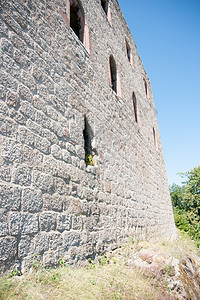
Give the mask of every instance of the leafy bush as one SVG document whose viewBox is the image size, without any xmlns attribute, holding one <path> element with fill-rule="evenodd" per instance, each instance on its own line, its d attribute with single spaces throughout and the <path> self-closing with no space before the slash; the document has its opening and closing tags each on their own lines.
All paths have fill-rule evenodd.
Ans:
<svg viewBox="0 0 200 300">
<path fill-rule="evenodd" d="M 170 191 L 172 202 L 174 213 L 175 222 L 178 228 L 186 232 L 197 242 L 197 246 L 200 246 L 200 166 L 199 166 L 186 173 L 182 173 L 181 176 L 186 178 L 186 181 L 184 182 L 182 187 L 178 186 L 179 185 L 174 184 L 170 187 Z"/>
</svg>

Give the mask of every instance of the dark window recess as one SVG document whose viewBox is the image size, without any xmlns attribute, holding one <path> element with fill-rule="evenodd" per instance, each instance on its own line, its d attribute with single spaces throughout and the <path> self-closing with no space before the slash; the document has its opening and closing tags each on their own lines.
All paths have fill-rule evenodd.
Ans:
<svg viewBox="0 0 200 300">
<path fill-rule="evenodd" d="M 117 72 L 115 60 L 114 60 L 113 56 L 110 56 L 110 70 L 111 82 L 112 88 L 117 94 Z"/>
<path fill-rule="evenodd" d="M 82 42 L 83 42 L 84 26 L 84 21 L 82 12 L 78 4 L 77 5 L 77 1 L 72 1 L 70 7 L 70 26 L 75 33 L 81 41 Z"/>
<path fill-rule="evenodd" d="M 84 117 L 84 127 L 83 134 L 84 140 L 85 158 L 85 163 L 88 165 L 94 165 L 94 161 L 93 156 L 94 158 L 94 153 L 92 147 L 92 141 L 94 137 L 93 134 L 92 130 L 90 126 L 86 117 Z"/>
<path fill-rule="evenodd" d="M 157 146 L 156 135 L 155 130 L 153 127 L 153 132 L 154 144 L 156 148 Z"/>
<path fill-rule="evenodd" d="M 136 97 L 134 92 L 133 91 L 132 100 L 133 98 L 133 103 L 134 111 L 135 121 L 138 122 L 137 113 L 137 102 Z"/>
<path fill-rule="evenodd" d="M 126 46 L 127 56 L 130 63 L 131 61 L 131 49 L 127 42 L 126 41 Z"/>
<path fill-rule="evenodd" d="M 108 1 L 106 0 L 101 0 L 101 5 L 103 9 L 107 16 L 108 10 Z"/>
<path fill-rule="evenodd" d="M 148 89 L 146 80 L 144 79 L 145 92 L 147 97 L 148 97 Z"/>
</svg>

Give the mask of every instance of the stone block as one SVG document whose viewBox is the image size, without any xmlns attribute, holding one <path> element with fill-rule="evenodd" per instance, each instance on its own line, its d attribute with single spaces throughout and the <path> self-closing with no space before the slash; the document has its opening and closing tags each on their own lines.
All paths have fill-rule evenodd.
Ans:
<svg viewBox="0 0 200 300">
<path fill-rule="evenodd" d="M 83 217 L 81 216 L 72 216 L 72 229 L 74 230 L 78 230 L 82 231 L 83 229 Z"/>
<path fill-rule="evenodd" d="M 53 177 L 50 175 L 43 173 L 42 173 L 38 171 L 34 171 L 33 174 L 33 186 L 34 186 L 39 189 L 40 189 L 44 192 L 46 192 L 51 193 L 54 189 Z"/>
<path fill-rule="evenodd" d="M 11 168 L 8 166 L 4 166 L 6 165 L 0 167 L 0 179 L 4 181 L 9 182 L 11 181 Z"/>
<path fill-rule="evenodd" d="M 28 129 L 37 134 L 41 136 L 43 136 L 43 128 L 36 123 L 34 122 L 30 119 L 28 119 L 27 121 L 27 125 L 26 123 Z"/>
<path fill-rule="evenodd" d="M 1 59 L 2 59 L 2 61 L 3 69 L 14 78 L 18 80 L 20 80 L 20 68 L 16 62 L 12 59 L 8 55 L 4 54 Z M 11 102 L 12 100 L 13 102 L 13 99 L 11 100 L 10 98 L 10 104 Z"/>
<path fill-rule="evenodd" d="M 8 116 L 9 114 L 9 110 L 4 102 L 0 100 L 0 117 L 2 114 L 2 117 Z M 0 87 L 0 96 L 3 100 L 5 94 L 4 89 L 1 85 Z"/>
<path fill-rule="evenodd" d="M 33 99 L 33 96 L 29 89 L 25 86 L 21 84 L 19 86 L 19 94 L 20 98 L 29 102 L 32 103 Z"/>
<path fill-rule="evenodd" d="M 81 237 L 79 232 L 73 231 L 69 231 L 71 232 L 65 232 L 63 233 L 64 245 L 64 249 L 66 250 L 70 248 L 72 246 L 79 246 Z"/>
<path fill-rule="evenodd" d="M 36 136 L 35 139 L 35 147 L 39 150 L 45 154 L 49 154 L 50 153 L 50 149 L 51 143 L 45 138 L 39 137 L 41 136 Z"/>
<path fill-rule="evenodd" d="M 23 84 L 29 88 L 32 92 L 34 92 L 36 88 L 36 83 L 34 77 L 30 74 L 28 72 L 22 71 L 22 75 L 21 79 Z"/>
<path fill-rule="evenodd" d="M 30 250 L 30 248 L 31 242 L 33 238 L 31 236 L 25 235 L 26 236 L 21 236 L 18 246 L 18 256 L 20 259 L 27 256 L 29 254 Z"/>
<path fill-rule="evenodd" d="M 13 52 L 14 52 L 12 43 L 7 39 L 3 37 L 1 39 L 1 50 L 3 53 L 7 53 L 8 55 L 12 57 L 13 56 Z"/>
<path fill-rule="evenodd" d="M 32 119 L 30 120 L 35 120 L 35 110 L 31 104 L 27 102 L 22 102 L 20 108 L 20 112 L 25 116 L 28 118 Z"/>
<path fill-rule="evenodd" d="M 24 189 L 22 195 L 22 207 L 23 211 L 27 211 L 33 213 L 41 211 L 43 205 L 42 194 L 36 190 L 28 189 Z"/>
<path fill-rule="evenodd" d="M 45 114 L 47 110 L 46 105 L 46 101 L 45 101 L 40 97 L 38 95 L 34 95 L 33 98 L 33 103 L 35 108 L 44 112 Z"/>
<path fill-rule="evenodd" d="M 65 162 L 69 164 L 73 163 L 72 162 L 72 159 L 70 154 L 68 150 L 64 149 L 62 149 L 62 157 Z"/>
<path fill-rule="evenodd" d="M 17 91 L 18 86 L 18 82 L 10 75 L 2 71 L 0 74 L 0 84 L 4 86 L 6 89 L 10 89 L 15 92 Z"/>
<path fill-rule="evenodd" d="M 48 194 L 44 194 L 43 197 L 43 206 L 44 210 L 51 211 L 58 211 L 58 212 L 62 211 L 63 207 L 63 196 L 61 196 L 58 194 L 54 194 L 52 195 Z"/>
<path fill-rule="evenodd" d="M 50 129 L 60 138 L 62 138 L 64 135 L 64 128 L 58 123 L 56 121 L 52 121 L 50 125 Z"/>
<path fill-rule="evenodd" d="M 33 149 L 25 145 L 24 144 L 23 151 L 23 162 L 29 167 L 31 167 L 40 170 L 42 168 L 43 154 L 38 151 L 37 149 Z"/>
<path fill-rule="evenodd" d="M 51 148 L 51 154 L 52 154 L 54 158 L 62 160 L 62 153 L 61 148 L 57 145 L 52 145 Z"/>
<path fill-rule="evenodd" d="M 9 111 L 9 117 L 13 120 L 20 124 L 21 125 L 25 125 L 26 123 L 26 118 L 20 113 L 13 108 L 12 107 Z"/>
<path fill-rule="evenodd" d="M 61 233 L 57 232 L 50 232 L 49 235 L 49 248 L 52 250 L 63 249 L 63 238 Z"/>
<path fill-rule="evenodd" d="M 8 37 L 8 29 L 6 25 L 5 26 L 5 22 L 4 24 L 2 20 L 0 20 L 0 33 L 3 37 L 4 36 Z"/>
<path fill-rule="evenodd" d="M 60 177 L 65 180 L 65 182 L 70 180 L 70 177 L 74 175 L 73 174 L 71 171 L 71 165 L 67 164 L 66 163 L 62 161 L 58 161 L 58 171 L 57 176 Z"/>
<path fill-rule="evenodd" d="M 44 159 L 43 168 L 44 172 L 53 176 L 57 176 L 58 172 L 58 164 L 57 162 L 54 158 L 50 157 L 46 157 L 45 155 Z"/>
<path fill-rule="evenodd" d="M 10 163 L 12 162 L 21 163 L 22 161 L 22 147 L 19 143 L 15 143 L 17 142 L 8 138 L 3 138 L 2 149 L 2 155 L 5 160 Z"/>
<path fill-rule="evenodd" d="M 106 181 L 105 184 L 105 192 L 110 193 L 111 193 L 111 183 L 108 181 Z"/>
<path fill-rule="evenodd" d="M 68 231 L 71 229 L 71 216 L 65 213 L 61 213 L 63 214 L 58 214 L 57 219 L 57 228 L 56 228 L 59 232 Z"/>
<path fill-rule="evenodd" d="M 35 135 L 29 130 L 28 130 L 24 127 L 20 127 L 18 131 L 19 135 L 19 139 L 21 143 L 23 143 L 32 147 L 34 147 L 35 141 Z"/>
<path fill-rule="evenodd" d="M 16 257 L 17 253 L 17 240 L 13 237 L 2 237 L 4 238 L 0 238 L 0 261 L 1 263 L 7 261 L 7 260 L 11 260 Z"/>
<path fill-rule="evenodd" d="M 4 212 L 4 214 L 3 215 L 3 211 L 1 208 L 0 213 L 0 236 L 4 236 L 8 235 L 8 226 L 7 217 Z"/>
<path fill-rule="evenodd" d="M 65 211 L 69 214 L 75 215 L 79 215 L 82 214 L 82 207 L 81 202 L 78 198 L 70 197 L 68 198 L 66 198 L 64 202 L 64 211 Z"/>
<path fill-rule="evenodd" d="M 57 214 L 52 212 L 42 212 L 44 213 L 40 214 L 40 230 L 43 231 L 48 231 L 55 230 L 56 228 L 56 224 Z"/>
<path fill-rule="evenodd" d="M 17 124 L 10 119 L 9 118 L 5 118 L 3 117 L 1 121 L 0 119 L 0 131 L 2 135 L 9 137 L 16 138 L 17 130 Z"/>
<path fill-rule="evenodd" d="M 18 210 L 20 209 L 21 201 L 21 189 L 17 187 L 13 187 L 13 186 L 1 183 L 0 184 L 0 209 L 2 209 L 6 211 L 13 210 Z"/>
<path fill-rule="evenodd" d="M 13 173 L 13 182 L 17 184 L 19 184 L 23 186 L 29 186 L 31 183 L 31 169 L 25 166 L 20 166 L 16 168 Z"/>
<path fill-rule="evenodd" d="M 18 106 L 19 102 L 19 98 L 17 93 L 8 92 L 6 96 L 6 102 L 8 106 L 13 106 L 15 108 Z"/>
<path fill-rule="evenodd" d="M 19 24 L 22 29 L 26 30 L 27 28 L 26 20 L 17 12 L 14 12 L 13 17 L 18 24 Z"/>
<path fill-rule="evenodd" d="M 49 77 L 45 74 L 43 74 L 42 78 L 42 82 L 45 87 L 47 88 L 49 93 L 52 94 L 54 93 L 54 83 L 50 77 Z M 55 112 L 56 114 L 55 110 L 53 113 L 53 109 L 50 107 L 49 109 L 51 110 L 47 110 L 47 114 L 53 119 L 55 118 Z"/>
<path fill-rule="evenodd" d="M 56 144 L 58 143 L 58 139 L 56 135 L 54 133 L 47 129 L 44 129 L 43 132 L 44 132 L 43 135 L 46 139 L 50 141 L 51 144 Z"/>
<path fill-rule="evenodd" d="M 67 185 L 63 179 L 57 177 L 55 178 L 54 179 L 55 192 L 59 194 L 59 195 L 63 195 L 65 196 L 69 195 L 69 185 Z"/>
<path fill-rule="evenodd" d="M 50 104 L 56 109 L 63 113 L 64 113 L 65 109 L 65 106 L 63 102 L 55 96 L 54 95 L 50 95 L 49 100 Z"/>
<path fill-rule="evenodd" d="M 44 253 L 46 251 L 48 251 L 49 247 L 49 235 L 45 232 L 40 232 L 32 239 L 30 249 L 30 253 L 34 254 L 35 255 L 40 255 Z"/>
<path fill-rule="evenodd" d="M 10 15 L 5 12 L 2 15 L 3 19 L 8 26 L 10 26 L 11 29 L 15 32 L 20 35 L 21 33 L 21 28 L 18 24 Z"/>
<path fill-rule="evenodd" d="M 30 67 L 31 63 L 29 59 L 18 50 L 16 49 L 14 52 L 13 59 L 14 59 L 16 63 L 20 64 L 21 67 L 27 69 Z"/>
<path fill-rule="evenodd" d="M 74 145 L 68 142 L 67 141 L 66 146 L 67 151 L 73 154 L 76 154 L 76 150 Z"/>
<path fill-rule="evenodd" d="M 41 81 L 40 80 L 42 77 L 42 71 L 36 66 L 34 66 L 32 72 L 32 74 L 37 81 Z"/>
<path fill-rule="evenodd" d="M 51 122 L 49 118 L 43 113 L 39 111 L 37 111 L 36 118 L 36 122 L 42 127 L 47 129 L 51 129 Z"/>
<path fill-rule="evenodd" d="M 17 213 L 11 212 L 9 218 L 9 226 L 10 234 L 16 236 L 14 235 L 25 234 L 30 234 L 37 233 L 39 229 L 38 220 L 38 216 L 33 214 L 34 215 L 30 214 Z"/>
<path fill-rule="evenodd" d="M 47 266 L 57 266 L 59 265 L 59 261 L 64 257 L 64 249 L 60 247 L 59 249 L 53 250 L 49 250 L 49 251 L 44 253 L 43 258 L 43 263 Z"/>
</svg>

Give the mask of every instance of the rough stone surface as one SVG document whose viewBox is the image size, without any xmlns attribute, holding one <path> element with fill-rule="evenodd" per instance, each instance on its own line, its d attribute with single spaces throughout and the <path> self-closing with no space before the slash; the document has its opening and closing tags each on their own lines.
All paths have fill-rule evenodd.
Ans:
<svg viewBox="0 0 200 300">
<path fill-rule="evenodd" d="M 25 1 L 21 0 L 11 0 L 1 2 L 0 21 L 1 70 L 0 75 L 0 240 L 0 254 L 1 270 L 10 269 L 15 262 L 24 270 L 31 264 L 36 254 L 45 264 L 56 264 L 61 256 L 72 263 L 115 248 L 124 243 L 127 237 L 148 238 L 170 237 L 175 235 L 175 228 L 153 97 L 150 82 L 136 48 L 135 44 L 116 0 L 110 1 L 109 5 L 112 21 L 106 15 L 101 5 L 101 1 L 80 0 L 84 13 L 86 28 L 83 44 L 66 22 L 66 0 Z M 112 89 L 109 70 L 109 59 L 112 54 L 115 59 L 117 74 L 117 93 Z M 85 160 L 84 130 L 85 125 L 93 156 L 93 165 L 86 165 Z M 137 123 L 135 118 L 133 100 L 133 91 L 137 101 Z M 126 44 L 130 46 L 132 61 L 128 60 Z M 147 87 L 146 92 L 144 79 Z"/>
</svg>

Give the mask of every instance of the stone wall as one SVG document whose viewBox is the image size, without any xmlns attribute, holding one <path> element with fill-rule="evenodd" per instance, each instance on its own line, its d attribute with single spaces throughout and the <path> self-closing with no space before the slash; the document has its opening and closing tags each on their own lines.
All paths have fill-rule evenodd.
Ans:
<svg viewBox="0 0 200 300">
<path fill-rule="evenodd" d="M 23 272 L 37 258 L 47 265 L 57 263 L 61 256 L 70 263 L 80 261 L 120 246 L 128 237 L 139 238 L 150 238 L 171 237 L 175 235 L 175 228 L 153 97 L 149 79 L 144 69 L 132 37 L 116 0 L 110 0 L 108 17 L 104 11 L 99 0 L 81 0 L 87 33 L 86 42 L 82 43 L 68 24 L 66 8 L 66 0 L 2 0 L 0 14 L 0 51 L 1 57 L 0 90 L 1 97 L 0 104 L 0 270 L 3 271 L 17 265 Z M 117 70 L 117 94 L 111 87 L 109 68 L 109 56 L 113 54 Z M 85 164 L 84 128 L 89 135 L 94 163 L 90 165 Z M 134 91 L 137 101 L 137 123 L 135 119 L 132 95 Z M 127 42 L 131 50 L 131 62 L 127 56 Z M 149 90 L 145 91 L 144 79 Z"/>
</svg>

